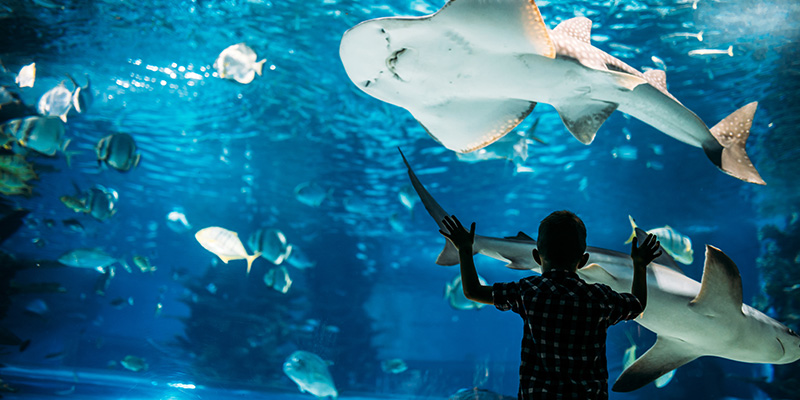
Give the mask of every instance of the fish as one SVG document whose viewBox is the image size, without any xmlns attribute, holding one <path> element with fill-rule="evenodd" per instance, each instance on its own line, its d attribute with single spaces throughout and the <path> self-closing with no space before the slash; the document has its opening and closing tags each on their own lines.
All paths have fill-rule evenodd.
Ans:
<svg viewBox="0 0 800 400">
<path fill-rule="evenodd" d="M 36 68 L 35 63 L 31 63 L 31 64 L 23 66 L 15 79 L 15 83 L 21 88 L 26 87 L 33 87 L 35 82 Z"/>
<path fill-rule="evenodd" d="M 252 255 L 248 255 L 237 233 L 221 227 L 212 226 L 199 230 L 195 235 L 196 240 L 207 250 L 215 254 L 226 264 L 231 260 L 246 259 L 247 263 L 247 274 L 249 275 L 253 261 L 260 256 L 261 252 L 256 252 Z"/>
<path fill-rule="evenodd" d="M 220 77 L 224 79 L 231 79 L 243 84 L 248 84 L 252 82 L 256 74 L 262 76 L 262 69 L 266 59 L 260 61 L 256 61 L 257 57 L 256 53 L 244 43 L 239 43 L 228 47 L 221 52 L 213 65 L 218 72 Z"/>
<path fill-rule="evenodd" d="M 313 182 L 305 182 L 297 185 L 294 190 L 295 196 L 298 201 L 306 205 L 313 207 L 319 207 L 325 199 L 329 197 L 332 192 L 332 188 L 326 192 L 321 186 Z"/>
<path fill-rule="evenodd" d="M 629 115 L 686 144 L 703 149 L 711 162 L 725 173 L 751 183 L 766 184 L 746 154 L 745 145 L 758 102 L 750 102 L 709 129 L 702 120 L 667 91 L 666 74 L 663 70 L 649 70 L 643 73 L 592 45 L 590 41 L 592 21 L 585 17 L 577 17 L 563 21 L 552 30 L 547 27 L 534 0 L 450 0 L 435 14 L 417 17 L 387 17 L 364 21 L 346 31 L 340 41 L 339 55 L 348 77 L 358 89 L 377 99 L 406 109 L 438 143 L 455 152 L 468 153 L 485 147 L 509 133 L 529 115 L 537 103 L 547 103 L 555 108 L 568 131 L 583 144 L 591 144 L 602 124 L 615 110 Z"/>
<path fill-rule="evenodd" d="M 398 193 L 398 197 L 401 203 L 405 207 L 412 212 L 415 206 L 419 201 L 413 189 L 410 185 L 406 185 L 401 188 Z"/>
<path fill-rule="evenodd" d="M 0 132 L 13 137 L 24 147 L 49 156 L 54 156 L 58 150 L 65 151 L 70 141 L 64 139 L 65 128 L 63 122 L 57 117 L 30 116 L 28 117 L 10 120 L 0 126 Z"/>
<path fill-rule="evenodd" d="M 184 233 L 190 231 L 192 227 L 184 213 L 182 208 L 177 208 L 167 214 L 166 218 L 167 222 L 166 223 L 168 228 L 177 233 Z"/>
<path fill-rule="evenodd" d="M 268 288 L 269 287 L 281 293 L 286 294 L 292 285 L 292 281 L 286 268 L 282 266 L 268 269 L 263 278 L 264 282 Z"/>
<path fill-rule="evenodd" d="M 331 397 L 335 399 L 339 396 L 327 366 L 331 364 L 315 354 L 307 351 L 298 350 L 291 354 L 285 361 L 283 365 L 283 371 L 289 378 L 297 384 L 301 392 L 307 392 L 319 398 Z"/>
<path fill-rule="evenodd" d="M 661 39 L 664 40 L 672 39 L 678 37 L 689 38 L 693 38 L 700 42 L 704 41 L 703 35 L 704 31 L 701 31 L 697 33 L 683 32 L 678 32 L 661 36 Z"/>
<path fill-rule="evenodd" d="M 121 172 L 128 172 L 139 164 L 142 155 L 137 152 L 136 142 L 129 134 L 123 133 L 114 133 L 103 138 L 98 142 L 95 148 L 99 165 L 104 162 L 109 166 Z"/>
<path fill-rule="evenodd" d="M 56 86 L 45 93 L 39 100 L 37 110 L 42 116 L 55 117 L 60 118 L 63 122 L 67 123 L 67 116 L 72 106 L 72 91 L 66 88 L 64 80 Z"/>
<path fill-rule="evenodd" d="M 32 164 L 26 161 L 25 157 L 19 154 L 15 154 L 11 155 L 0 155 L 0 169 L 11 173 L 23 181 L 27 181 L 33 179 L 39 179 Z"/>
<path fill-rule="evenodd" d="M 316 262 L 312 260 L 307 256 L 305 252 L 300 249 L 296 244 L 291 244 L 291 250 L 287 257 L 285 261 L 296 268 L 300 269 L 304 269 L 313 268 L 316 264 Z"/>
<path fill-rule="evenodd" d="M 0 86 L 0 124 L 12 119 L 23 118 L 28 116 L 32 116 L 37 114 L 35 109 L 25 104 L 21 97 L 18 93 L 14 92 L 3 86 Z M 8 141 L 7 137 L 1 139 Z"/>
<path fill-rule="evenodd" d="M 72 82 L 75 88 L 71 95 L 72 108 L 76 110 L 79 113 L 85 113 L 92 104 L 93 102 L 93 95 L 91 91 L 91 84 L 88 73 L 85 75 L 87 83 L 84 87 L 80 86 L 77 82 L 71 75 L 67 74 L 67 76 Z"/>
<path fill-rule="evenodd" d="M 134 255 L 133 260 L 134 264 L 139 268 L 142 273 L 150 272 L 151 274 L 157 270 L 157 267 L 152 265 L 147 257 L 139 255 Z"/>
<path fill-rule="evenodd" d="M 381 367 L 382 371 L 386 373 L 397 374 L 407 371 L 408 367 L 404 360 L 397 358 L 389 359 L 381 361 Z"/>
<path fill-rule="evenodd" d="M 111 265 L 118 263 L 128 270 L 129 268 L 124 260 L 115 258 L 109 255 L 99 248 L 82 248 L 69 251 L 61 255 L 58 260 L 61 264 L 72 267 L 93 269 L 99 272 L 104 273 Z"/>
<path fill-rule="evenodd" d="M 149 366 L 144 359 L 136 356 L 130 355 L 125 356 L 120 362 L 123 367 L 134 372 L 139 372 L 147 370 Z"/>
<path fill-rule="evenodd" d="M 134 301 L 133 297 L 128 297 L 127 299 L 120 297 L 116 297 L 110 301 L 110 305 L 111 305 L 116 308 L 121 308 L 125 305 L 133 306 L 134 305 Z"/>
<path fill-rule="evenodd" d="M 8 171 L 4 170 L 0 170 L 0 192 L 11 195 L 16 194 L 23 194 L 30 195 L 32 190 L 30 186 L 28 185 L 16 175 Z"/>
<path fill-rule="evenodd" d="M 466 298 L 463 292 L 461 277 L 460 273 L 453 279 L 445 285 L 444 296 L 445 300 L 447 300 L 452 308 L 459 310 L 482 309 L 486 304 L 475 302 Z M 480 275 L 478 278 L 482 285 L 487 285 L 486 281 Z"/>
<path fill-rule="evenodd" d="M 280 265 L 288 257 L 292 250 L 292 246 L 288 244 L 285 235 L 279 229 L 272 229 L 260 228 L 252 233 L 249 238 L 247 243 L 250 249 L 255 252 L 260 252 L 262 257 L 276 265 Z"/>
<path fill-rule="evenodd" d="M 723 55 L 727 55 L 730 57 L 734 57 L 733 51 L 733 47 L 732 45 L 725 49 L 698 49 L 690 50 L 688 53 L 689 56 L 697 57 L 701 57 Z"/>
<path fill-rule="evenodd" d="M 664 250 L 678 262 L 688 265 L 693 262 L 693 252 L 691 240 L 688 236 L 683 235 L 668 225 L 648 230 L 645 233 L 652 234 L 657 236 L 661 246 Z M 628 244 L 632 242 L 633 238 L 637 236 L 637 226 L 634 219 L 629 214 L 629 220 L 632 227 L 632 234 L 624 244 Z"/>
<path fill-rule="evenodd" d="M 82 213 L 88 213 L 92 211 L 86 203 L 86 199 L 82 196 L 78 196 L 62 195 L 59 199 L 64 205 L 70 209 L 75 212 Z"/>
<path fill-rule="evenodd" d="M 670 371 L 703 356 L 713 356 L 750 363 L 787 364 L 800 360 L 800 336 L 785 325 L 743 302 L 741 277 L 737 266 L 723 251 L 710 245 L 706 245 L 705 262 L 701 283 L 666 265 L 661 257 L 647 266 L 648 303 L 646 311 L 633 320 L 657 335 L 656 343 L 623 372 L 611 389 L 618 392 L 633 391 L 653 381 Z M 578 270 L 578 275 L 589 283 L 603 283 L 618 292 L 630 292 L 632 278 L 632 262 L 629 254 L 588 246 L 586 251 L 589 255 L 587 266 Z M 489 237 L 476 234 L 473 245 L 473 254 L 480 254 L 505 262 L 507 268 L 541 273 L 541 268 L 533 259 L 532 252 L 536 247 L 536 241 L 520 231 L 516 236 L 504 238 Z M 401 152 L 409 177 L 423 204 L 440 229 L 447 229 L 441 221 L 449 215 L 421 183 Z M 460 259 L 454 245 L 446 239 L 445 247 L 435 261 L 440 265 L 457 265 Z M 646 233 L 640 230 L 643 238 Z"/>
<path fill-rule="evenodd" d="M 67 228 L 73 231 L 81 233 L 85 232 L 85 228 L 82 223 L 78 220 L 74 218 L 70 218 L 68 219 L 62 220 L 62 224 Z"/>
<path fill-rule="evenodd" d="M 25 311 L 31 314 L 41 317 L 45 316 L 49 312 L 49 308 L 47 304 L 44 300 L 40 299 L 35 299 L 30 301 L 25 308 Z"/>
<path fill-rule="evenodd" d="M 120 195 L 113 189 L 105 187 L 101 185 L 96 185 L 87 191 L 85 199 L 85 203 L 89 210 L 89 215 L 100 221 L 104 221 L 116 214 L 117 210 L 116 205 Z"/>
<path fill-rule="evenodd" d="M 448 400 L 514 400 L 518 397 L 507 396 L 490 391 L 485 389 L 480 389 L 475 387 L 471 389 L 462 389 L 457 392 L 449 397 L 448 396 Z"/>
</svg>

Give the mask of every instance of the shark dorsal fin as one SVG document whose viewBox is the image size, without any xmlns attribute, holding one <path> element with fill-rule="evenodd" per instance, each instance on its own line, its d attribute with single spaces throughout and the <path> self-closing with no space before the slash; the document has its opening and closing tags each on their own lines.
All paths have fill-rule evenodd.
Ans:
<svg viewBox="0 0 800 400">
<path fill-rule="evenodd" d="M 516 236 L 510 237 L 505 237 L 505 239 L 512 239 L 524 241 L 535 242 L 535 240 L 525 233 L 521 231 L 519 231 Z"/>
<path fill-rule="evenodd" d="M 590 44 L 592 21 L 585 17 L 576 17 L 564 21 L 554 28 L 553 31 L 576 39 L 587 44 Z"/>
<path fill-rule="evenodd" d="M 706 245 L 706 259 L 699 293 L 689 304 L 697 312 L 704 315 L 717 315 L 723 313 L 731 313 L 742 315 L 743 294 L 741 277 L 737 266 L 727 255 L 720 250 L 710 245 Z"/>
<path fill-rule="evenodd" d="M 618 392 L 629 392 L 640 388 L 655 380 L 665 374 L 697 358 L 699 355 L 694 352 L 683 342 L 679 340 L 666 337 L 659 336 L 653 346 L 622 373 L 613 386 L 612 390 Z"/>
</svg>

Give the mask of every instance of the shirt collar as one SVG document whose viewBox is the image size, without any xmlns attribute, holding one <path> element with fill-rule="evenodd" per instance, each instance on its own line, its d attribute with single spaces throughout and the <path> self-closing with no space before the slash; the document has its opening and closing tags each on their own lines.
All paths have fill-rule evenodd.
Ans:
<svg viewBox="0 0 800 400">
<path fill-rule="evenodd" d="M 577 273 L 560 269 L 551 269 L 551 270 L 544 272 L 542 276 L 553 279 L 575 278 L 575 279 L 579 278 Z"/>
</svg>

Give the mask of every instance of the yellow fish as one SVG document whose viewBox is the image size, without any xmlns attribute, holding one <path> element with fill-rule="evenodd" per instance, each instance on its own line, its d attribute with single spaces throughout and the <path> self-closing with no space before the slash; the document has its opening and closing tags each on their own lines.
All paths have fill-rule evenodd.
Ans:
<svg viewBox="0 0 800 400">
<path fill-rule="evenodd" d="M 652 229 L 645 231 L 649 234 L 653 234 L 657 236 L 662 248 L 677 261 L 689 266 L 693 261 L 693 250 L 690 238 L 678 232 L 673 228 L 668 225 Z M 631 235 L 625 243 L 630 243 L 636 235 L 636 230 L 637 226 L 633 218 L 629 214 L 629 218 L 633 231 Z"/>
<path fill-rule="evenodd" d="M 251 267 L 253 261 L 262 254 L 256 251 L 253 255 L 248 255 L 237 233 L 220 227 L 209 227 L 199 230 L 195 235 L 198 242 L 207 250 L 215 254 L 226 264 L 231 260 L 247 259 L 247 273 L 249 274 Z"/>
</svg>

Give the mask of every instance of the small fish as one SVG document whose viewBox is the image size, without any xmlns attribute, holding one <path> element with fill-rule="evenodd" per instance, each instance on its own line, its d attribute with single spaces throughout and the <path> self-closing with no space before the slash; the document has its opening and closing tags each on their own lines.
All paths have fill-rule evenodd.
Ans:
<svg viewBox="0 0 800 400">
<path fill-rule="evenodd" d="M 677 261 L 687 265 L 693 263 L 693 251 L 690 238 L 679 233 L 668 225 L 648 230 L 647 233 L 656 235 L 662 248 Z M 636 235 L 636 230 L 637 226 L 633 218 L 629 215 L 629 219 L 633 230 L 632 234 L 625 243 L 630 243 Z"/>
<path fill-rule="evenodd" d="M 247 273 L 249 274 L 253 261 L 260 256 L 260 252 L 256 252 L 252 255 L 248 255 L 237 233 L 220 227 L 209 227 L 199 230 L 195 235 L 196 240 L 207 250 L 215 254 L 226 264 L 231 260 L 247 259 Z"/>
<path fill-rule="evenodd" d="M 24 147 L 28 148 L 49 156 L 54 156 L 58 150 L 65 151 L 70 141 L 64 141 L 64 136 L 65 130 L 64 123 L 57 117 L 49 117 L 31 116 L 25 118 L 15 119 L 8 121 L 0 126 L 0 132 L 13 137 Z"/>
<path fill-rule="evenodd" d="M 177 233 L 184 233 L 190 231 L 192 227 L 184 213 L 182 208 L 177 208 L 172 211 L 168 213 L 166 217 L 167 223 L 167 227 L 173 231 Z"/>
<path fill-rule="evenodd" d="M 97 185 L 88 190 L 85 196 L 85 203 L 89 210 L 89 214 L 96 219 L 100 221 L 104 221 L 112 217 L 117 211 L 116 205 L 119 198 L 118 193 L 113 189 L 104 187 L 101 185 Z"/>
<path fill-rule="evenodd" d="M 44 300 L 40 299 L 34 299 L 25 307 L 25 311 L 31 314 L 41 317 L 45 316 L 49 312 L 49 308 L 47 304 Z"/>
<path fill-rule="evenodd" d="M 311 182 L 305 182 L 296 186 L 294 191 L 296 199 L 303 204 L 313 207 L 319 207 L 325 199 L 329 197 L 332 192 L 332 188 L 326 192 L 322 187 L 315 183 Z"/>
<path fill-rule="evenodd" d="M 145 360 L 139 357 L 128 355 L 120 361 L 121 365 L 125 368 L 134 372 L 139 372 L 148 370 L 148 365 Z"/>
<path fill-rule="evenodd" d="M 25 157 L 19 154 L 14 154 L 12 155 L 0 155 L 0 170 L 5 170 L 15 175 L 25 182 L 32 179 L 39 179 L 32 164 L 26 161 Z"/>
<path fill-rule="evenodd" d="M 134 264 L 139 268 L 142 273 L 150 272 L 152 273 L 156 271 L 157 269 L 155 266 L 151 265 L 150 261 L 147 257 L 139 255 L 135 255 L 133 259 Z"/>
<path fill-rule="evenodd" d="M 25 193 L 30 194 L 32 189 L 21 179 L 16 175 L 8 171 L 0 169 L 0 189 L 4 189 L 10 193 L 21 194 Z"/>
<path fill-rule="evenodd" d="M 33 87 L 35 82 L 36 68 L 34 63 L 30 64 L 22 67 L 20 71 L 15 79 L 15 81 L 20 88 L 25 87 Z"/>
<path fill-rule="evenodd" d="M 262 257 L 266 259 L 274 264 L 279 265 L 288 257 L 292 250 L 292 246 L 288 244 L 285 236 L 279 229 L 273 229 L 259 228 L 248 238 L 248 246 L 252 251 L 261 253 Z"/>
<path fill-rule="evenodd" d="M 667 70 L 666 63 L 660 58 L 654 55 L 652 56 L 651 57 L 651 61 L 655 64 L 657 68 L 665 71 Z"/>
<path fill-rule="evenodd" d="M 516 397 L 507 396 L 496 393 L 490 391 L 485 389 L 480 389 L 476 387 L 470 389 L 462 389 L 457 392 L 449 397 L 448 396 L 448 400 L 515 400 L 518 398 Z"/>
<path fill-rule="evenodd" d="M 690 38 L 694 38 L 701 42 L 703 41 L 703 35 L 704 31 L 700 31 L 699 33 L 679 32 L 660 36 L 662 40 L 666 40 L 679 37 Z"/>
<path fill-rule="evenodd" d="M 262 76 L 262 69 L 266 59 L 260 61 L 256 61 L 257 57 L 256 53 L 244 43 L 240 43 L 228 47 L 220 53 L 213 66 L 218 72 L 220 77 L 224 79 L 232 79 L 243 84 L 248 84 L 252 82 L 256 74 Z"/>
<path fill-rule="evenodd" d="M 85 113 L 93 102 L 93 96 L 91 90 L 91 83 L 88 74 L 86 74 L 87 85 L 81 87 L 71 75 L 67 74 L 67 76 L 72 82 L 75 87 L 71 97 L 72 107 L 79 113 Z"/>
<path fill-rule="evenodd" d="M 68 219 L 62 220 L 62 224 L 69 229 L 73 231 L 81 233 L 85 232 L 85 228 L 81 222 L 74 218 L 70 218 Z"/>
<path fill-rule="evenodd" d="M 301 392 L 307 392 L 319 398 L 330 397 L 337 398 L 338 394 L 328 368 L 331 363 L 324 360 L 317 355 L 306 351 L 295 351 L 286 360 L 283 365 L 283 371 L 289 378 L 297 384 Z"/>
<path fill-rule="evenodd" d="M 451 307 L 458 310 L 482 309 L 485 305 L 468 299 L 464 296 L 460 273 L 450 282 L 445 285 L 444 295 L 444 299 L 448 301 Z M 483 285 L 487 285 L 486 281 L 481 277 L 479 275 L 479 280 Z"/>
<path fill-rule="evenodd" d="M 64 80 L 60 84 L 46 92 L 39 100 L 37 109 L 40 114 L 44 116 L 59 117 L 63 122 L 67 123 L 67 116 L 72 106 L 72 92 L 66 88 Z"/>
<path fill-rule="evenodd" d="M 289 264 L 299 269 L 305 269 L 314 267 L 317 263 L 311 259 L 295 244 L 291 245 L 291 250 L 286 260 Z"/>
<path fill-rule="evenodd" d="M 690 50 L 688 53 L 689 56 L 697 57 L 701 57 L 723 55 L 727 55 L 731 57 L 734 57 L 733 50 L 733 45 L 724 50 L 720 49 L 700 49 Z"/>
<path fill-rule="evenodd" d="M 387 373 L 398 374 L 403 372 L 408 369 L 407 365 L 404 360 L 397 358 L 392 359 L 388 359 L 381 362 L 381 368 L 383 372 Z"/>
<path fill-rule="evenodd" d="M 63 195 L 59 199 L 62 203 L 70 209 L 75 212 L 82 213 L 88 213 L 92 211 L 87 204 L 85 199 L 79 196 L 75 196 Z"/>
<path fill-rule="evenodd" d="M 412 211 L 418 201 L 419 203 L 419 198 L 411 185 L 404 185 L 398 193 L 399 200 L 406 208 Z"/>
<path fill-rule="evenodd" d="M 288 292 L 292 284 L 292 281 L 286 268 L 281 266 L 270 269 L 266 272 L 263 279 L 267 287 L 269 287 L 284 294 Z"/>
<path fill-rule="evenodd" d="M 133 297 L 128 297 L 127 299 L 120 297 L 118 297 L 110 301 L 111 305 L 116 308 L 120 308 L 125 305 L 133 306 L 134 305 L 134 301 Z"/>
<path fill-rule="evenodd" d="M 625 160 L 636 160 L 638 157 L 638 148 L 628 145 L 621 145 L 623 146 L 614 147 L 612 150 L 612 158 L 619 158 Z"/>
<path fill-rule="evenodd" d="M 58 258 L 58 261 L 62 264 L 69 266 L 80 268 L 88 268 L 97 270 L 99 272 L 103 272 L 110 266 L 116 263 L 120 263 L 124 268 L 126 265 L 125 261 L 120 259 L 115 258 L 109 255 L 100 249 L 83 248 L 85 249 L 77 249 L 69 251 Z"/>
<path fill-rule="evenodd" d="M 133 138 L 129 135 L 125 133 L 116 133 L 107 136 L 101 139 L 96 146 L 96 151 L 99 165 L 103 162 L 121 172 L 127 172 L 131 169 L 137 166 L 142 156 L 137 151 L 137 147 Z"/>
</svg>

